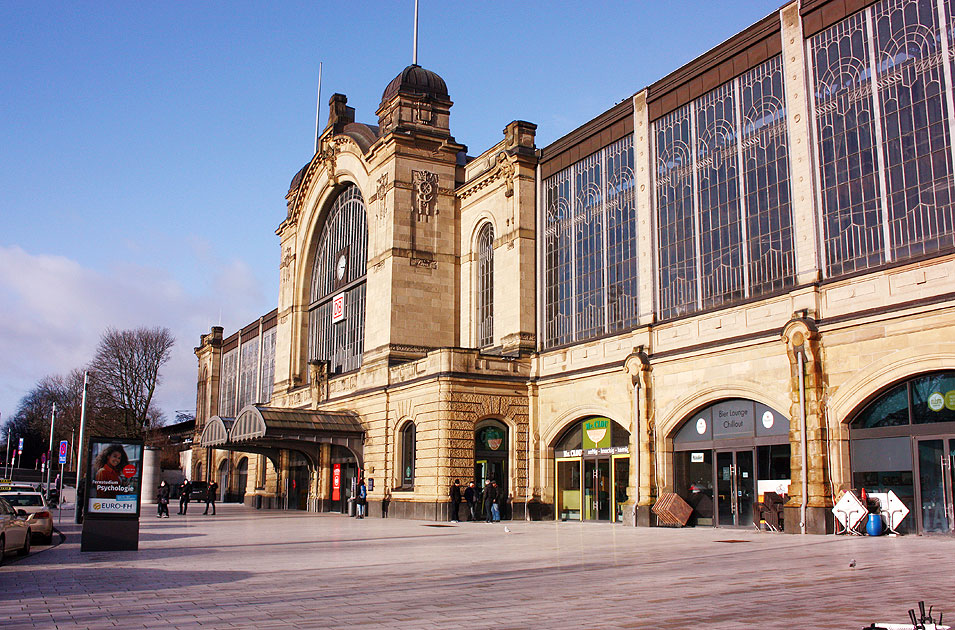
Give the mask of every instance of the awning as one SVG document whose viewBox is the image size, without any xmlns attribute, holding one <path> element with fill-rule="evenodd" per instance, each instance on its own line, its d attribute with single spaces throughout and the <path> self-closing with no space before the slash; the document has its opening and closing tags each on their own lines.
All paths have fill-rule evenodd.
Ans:
<svg viewBox="0 0 955 630">
<path fill-rule="evenodd" d="M 235 418 L 225 418 L 218 416 L 213 416 L 207 420 L 200 437 L 200 446 L 205 447 L 212 447 L 224 444 L 228 441 L 230 430 L 235 422 Z"/>
<path fill-rule="evenodd" d="M 316 466 L 319 459 L 320 444 L 331 444 L 343 446 L 353 453 L 361 466 L 363 458 L 364 429 L 357 414 L 346 411 L 328 411 L 276 408 L 258 405 L 248 405 L 240 410 L 235 419 L 215 416 L 208 420 L 200 439 L 200 446 L 262 454 L 268 456 L 277 465 L 280 449 L 286 449 L 302 453 Z"/>
<path fill-rule="evenodd" d="M 278 438 L 298 435 L 305 439 L 320 435 L 335 436 L 362 435 L 364 431 L 356 414 L 347 412 L 334 412 L 310 410 L 273 408 L 250 405 L 241 409 L 229 434 L 229 439 L 233 442 L 238 442 L 273 436 Z"/>
</svg>

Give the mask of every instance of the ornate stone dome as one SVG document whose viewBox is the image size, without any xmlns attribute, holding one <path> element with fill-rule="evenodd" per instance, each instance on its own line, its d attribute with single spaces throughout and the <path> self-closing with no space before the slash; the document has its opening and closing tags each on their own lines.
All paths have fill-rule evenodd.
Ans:
<svg viewBox="0 0 955 630">
<path fill-rule="evenodd" d="M 387 103 L 398 93 L 421 98 L 430 98 L 446 101 L 450 100 L 446 83 L 439 75 L 418 65 L 409 65 L 391 81 L 385 89 L 382 96 L 381 105 Z"/>
</svg>

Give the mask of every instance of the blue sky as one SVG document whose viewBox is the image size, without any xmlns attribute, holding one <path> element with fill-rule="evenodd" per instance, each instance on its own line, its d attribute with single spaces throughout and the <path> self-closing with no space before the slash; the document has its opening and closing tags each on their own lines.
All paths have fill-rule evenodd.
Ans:
<svg viewBox="0 0 955 630">
<path fill-rule="evenodd" d="M 169 418 L 179 409 L 194 410 L 196 368 L 192 351 L 201 334 L 220 321 L 228 333 L 276 307 L 279 249 L 274 231 L 285 215 L 284 195 L 295 172 L 310 159 L 313 148 L 318 62 L 323 62 L 322 123 L 331 93 L 346 93 L 359 121 L 373 123 L 383 88 L 412 58 L 413 0 L 370 2 L 54 2 L 0 0 L 0 59 L 0 400 L 3 419 L 12 415 L 20 398 L 43 376 L 82 367 L 92 356 L 101 333 L 109 327 L 168 326 L 178 339 L 156 401 Z M 475 156 L 499 140 L 505 124 L 518 118 L 538 124 L 538 146 L 548 144 L 780 7 L 779 3 L 755 0 L 592 2 L 523 1 L 448 2 L 420 0 L 419 64 L 443 76 L 452 99 L 451 133 Z"/>
</svg>

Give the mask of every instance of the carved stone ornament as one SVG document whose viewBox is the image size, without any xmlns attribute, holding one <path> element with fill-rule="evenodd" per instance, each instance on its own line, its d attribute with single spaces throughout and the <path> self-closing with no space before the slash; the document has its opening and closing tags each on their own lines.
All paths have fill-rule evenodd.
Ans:
<svg viewBox="0 0 955 630">
<path fill-rule="evenodd" d="M 335 180 L 336 174 L 335 176 L 338 147 L 334 144 L 327 144 L 319 153 L 317 157 L 323 164 L 330 180 Z"/>
<path fill-rule="evenodd" d="M 377 218 L 380 223 L 385 216 L 386 212 L 385 198 L 389 180 L 389 173 L 385 173 L 377 179 L 376 200 L 375 205 Z"/>
<path fill-rule="evenodd" d="M 413 209 L 417 216 L 418 220 L 428 220 L 429 217 L 437 215 L 437 206 L 438 178 L 437 174 L 427 171 L 412 170 Z"/>
<path fill-rule="evenodd" d="M 513 194 L 514 188 L 514 182 L 515 166 L 513 161 L 508 158 L 506 152 L 501 152 L 498 156 L 498 164 L 497 168 L 500 175 L 503 179 L 505 184 L 505 196 L 510 198 Z"/>
</svg>

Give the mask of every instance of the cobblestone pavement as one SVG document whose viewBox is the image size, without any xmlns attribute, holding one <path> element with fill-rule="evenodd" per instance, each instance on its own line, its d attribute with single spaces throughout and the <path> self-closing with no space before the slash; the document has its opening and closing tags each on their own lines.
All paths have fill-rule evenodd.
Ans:
<svg viewBox="0 0 955 630">
<path fill-rule="evenodd" d="M 510 522 L 505 524 L 463 523 L 452 526 L 436 523 L 252 510 L 241 506 L 220 506 L 218 516 L 203 516 L 195 504 L 189 516 L 158 520 L 144 509 L 139 552 L 80 553 L 78 525 L 61 525 L 66 541 L 17 561 L 11 558 L 0 570 L 0 627 L 4 630 L 98 628 L 336 628 L 760 628 L 859 629 L 873 621 L 907 621 L 907 611 L 921 599 L 941 609 L 955 623 L 955 537 L 858 538 L 786 535 L 722 529 L 636 529 L 604 524 Z"/>
</svg>

